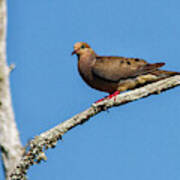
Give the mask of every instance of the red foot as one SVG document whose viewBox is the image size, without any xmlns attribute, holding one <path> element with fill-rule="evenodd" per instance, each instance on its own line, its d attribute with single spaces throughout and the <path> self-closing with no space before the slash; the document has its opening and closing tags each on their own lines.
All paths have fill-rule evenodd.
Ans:
<svg viewBox="0 0 180 180">
<path fill-rule="evenodd" d="M 118 95 L 120 92 L 121 91 L 115 91 L 114 93 L 109 95 L 107 98 L 109 99 L 113 98 L 113 97 Z"/>
<path fill-rule="evenodd" d="M 110 94 L 110 95 L 103 98 L 95 102 L 96 103 L 98 103 L 106 99 L 110 99 L 114 97 L 115 97 L 114 101 L 116 101 L 116 97 L 114 96 L 117 96 L 120 92 L 121 91 L 116 91 L 112 94 Z"/>
<path fill-rule="evenodd" d="M 101 99 L 100 99 L 94 103 L 98 103 L 101 102 L 107 98 L 105 97 Z"/>
</svg>

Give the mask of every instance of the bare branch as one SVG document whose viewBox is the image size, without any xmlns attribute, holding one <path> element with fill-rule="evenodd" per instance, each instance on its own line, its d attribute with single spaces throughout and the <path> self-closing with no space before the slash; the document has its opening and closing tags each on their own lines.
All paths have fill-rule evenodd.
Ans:
<svg viewBox="0 0 180 180">
<path fill-rule="evenodd" d="M 64 134 L 74 127 L 83 123 L 89 119 L 97 114 L 114 106 L 117 106 L 125 104 L 129 102 L 135 101 L 135 100 L 146 97 L 153 94 L 157 94 L 161 93 L 161 92 L 174 87 L 180 85 L 180 75 L 172 77 L 150 84 L 145 86 L 125 93 L 121 94 L 116 97 L 116 101 L 115 99 L 106 100 L 101 102 L 97 104 L 94 104 L 89 108 L 83 112 L 82 112 L 67 120 L 53 128 L 37 136 L 32 140 L 29 142 L 27 151 L 22 158 L 20 162 L 12 174 L 11 177 L 13 180 L 24 179 L 28 168 L 32 165 L 38 163 L 42 160 L 46 160 L 46 157 L 43 151 L 49 148 L 51 148 L 55 147 L 58 140 L 61 139 L 63 134 Z"/>
<path fill-rule="evenodd" d="M 10 179 L 8 178 L 12 171 L 15 167 L 17 162 L 21 158 L 22 154 L 22 148 L 21 143 L 19 137 L 18 131 L 15 124 L 14 115 L 12 107 L 10 91 L 9 82 L 9 68 L 6 63 L 6 0 L 0 0 L 0 150 L 3 162 L 4 174 L 5 172 L 6 179 Z"/>
</svg>

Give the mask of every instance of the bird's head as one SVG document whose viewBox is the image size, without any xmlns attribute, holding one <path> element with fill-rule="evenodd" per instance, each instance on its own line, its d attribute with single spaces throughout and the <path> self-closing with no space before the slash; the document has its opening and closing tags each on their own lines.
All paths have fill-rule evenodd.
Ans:
<svg viewBox="0 0 180 180">
<path fill-rule="evenodd" d="M 74 52 L 73 50 L 72 55 L 76 54 L 77 55 L 79 56 L 84 54 L 87 53 L 94 53 L 93 49 L 86 43 L 84 42 L 77 42 L 76 44 L 75 42 L 74 48 Z"/>
</svg>

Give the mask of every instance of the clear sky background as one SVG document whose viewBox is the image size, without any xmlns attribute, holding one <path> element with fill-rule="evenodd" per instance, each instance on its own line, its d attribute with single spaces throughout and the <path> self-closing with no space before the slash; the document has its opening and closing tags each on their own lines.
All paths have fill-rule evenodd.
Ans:
<svg viewBox="0 0 180 180">
<path fill-rule="evenodd" d="M 87 41 L 99 55 L 114 55 L 143 58 L 151 62 L 166 62 L 164 69 L 180 71 L 180 0 L 174 0 L 94 0 L 89 1 L 81 0 L 75 1 L 59 0 L 14 0 L 8 2 L 8 38 L 7 45 L 8 63 L 16 63 L 16 68 L 10 76 L 14 108 L 17 122 L 23 144 L 25 145 L 28 140 L 46 130 L 51 128 L 87 108 L 94 102 L 108 94 L 89 88 L 82 80 L 77 71 L 77 58 L 69 55 L 73 49 L 73 44 L 78 41 Z M 63 142 L 59 142 L 56 148 L 47 151 L 48 162 L 31 167 L 28 174 L 30 180 L 36 180 L 40 179 L 47 180 L 51 179 L 76 180 L 117 180 L 180 180 L 180 88 L 178 87 L 158 95 L 154 95 L 123 106 L 114 108 L 107 112 L 101 113 L 83 125 L 77 127 L 66 134 L 63 138 Z M 0 179 L 4 179 L 1 172 Z"/>
</svg>

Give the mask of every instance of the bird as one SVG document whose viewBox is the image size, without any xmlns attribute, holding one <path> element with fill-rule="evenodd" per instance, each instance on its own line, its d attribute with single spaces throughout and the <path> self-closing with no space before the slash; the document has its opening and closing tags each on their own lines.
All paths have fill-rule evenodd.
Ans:
<svg viewBox="0 0 180 180">
<path fill-rule="evenodd" d="M 91 87 L 97 90 L 109 93 L 109 95 L 97 101 L 96 103 L 103 101 L 105 99 L 110 99 L 115 96 L 124 91 L 131 90 L 149 83 L 153 82 L 172 76 L 180 74 L 180 72 L 174 72 L 170 71 L 160 70 L 158 69 L 166 64 L 163 62 L 153 63 L 149 63 L 143 59 L 137 58 L 132 58 L 117 56 L 98 56 L 95 52 L 87 43 L 83 42 L 78 42 L 74 44 L 74 50 L 72 53 L 72 55 L 76 54 L 78 59 L 78 69 L 79 73 L 84 81 Z"/>
</svg>

